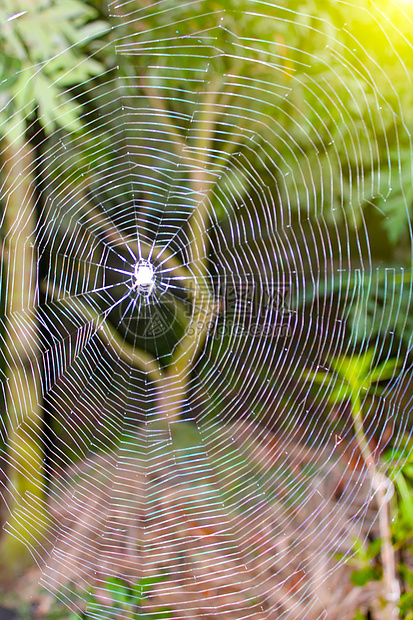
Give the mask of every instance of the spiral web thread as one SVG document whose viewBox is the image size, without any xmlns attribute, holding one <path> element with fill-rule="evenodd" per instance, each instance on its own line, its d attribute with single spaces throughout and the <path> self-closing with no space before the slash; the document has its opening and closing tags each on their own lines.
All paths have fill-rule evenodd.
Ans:
<svg viewBox="0 0 413 620">
<path fill-rule="evenodd" d="M 33 155 L 42 188 L 35 201 L 39 214 L 24 246 L 33 256 L 33 283 L 19 311 L 12 308 L 14 265 L 3 271 L 4 326 L 9 365 L 35 377 L 35 396 L 20 383 L 13 391 L 4 371 L 5 433 L 19 429 L 30 444 L 24 416 L 38 407 L 46 423 L 33 431 L 47 449 L 45 465 L 49 480 L 45 500 L 53 523 L 45 541 L 27 542 L 42 569 L 40 584 L 79 616 L 87 605 L 89 618 L 112 617 L 119 584 L 151 583 L 150 595 L 141 602 L 146 617 L 221 618 L 322 618 L 345 586 L 333 576 L 343 567 L 333 557 L 350 555 L 354 538 L 365 540 L 370 530 L 377 531 L 376 491 L 361 458 L 346 406 L 329 402 L 340 378 L 315 397 L 303 370 L 322 370 L 341 355 L 358 356 L 371 349 L 382 362 L 398 355 L 407 374 L 411 341 L 400 301 L 412 285 L 404 268 L 374 262 L 366 207 L 383 218 L 395 184 L 399 186 L 408 237 L 411 158 L 410 134 L 393 78 L 410 85 L 411 72 L 397 46 L 411 46 L 400 25 L 410 19 L 401 6 L 383 3 L 359 10 L 360 23 L 374 24 L 386 40 L 396 71 L 391 76 L 377 63 L 351 28 L 316 16 L 262 2 L 243 2 L 237 13 L 224 7 L 206 11 L 202 2 L 176 4 L 163 1 L 140 9 L 134 1 L 109 5 L 112 29 L 107 43 L 120 63 L 81 87 L 85 105 L 82 137 L 51 130 Z M 395 447 L 409 431 L 406 381 L 392 380 L 381 395 L 363 399 L 366 438 L 384 442 L 390 424 Z M 31 222 L 33 192 L 31 171 L 23 166 L 21 211 L 10 236 L 24 234 Z M 14 516 L 21 523 L 30 522 L 40 505 L 26 492 Z M 141 260 L 151 265 L 150 292 L 138 288 L 136 269 Z M 237 17 L 264 25 L 262 32 L 236 30 Z M 132 618 L 132 608 L 123 602 L 115 617 Z M 143 56 L 147 73 L 127 72 Z M 301 48 L 287 44 L 292 27 Z M 341 294 L 320 296 L 323 285 Z M 376 312 L 377 333 L 368 319 Z M 13 455 L 6 471 L 13 480 Z M 18 535 L 12 519 L 6 529 Z M 7 214 L 7 191 L 1 196 Z"/>
</svg>

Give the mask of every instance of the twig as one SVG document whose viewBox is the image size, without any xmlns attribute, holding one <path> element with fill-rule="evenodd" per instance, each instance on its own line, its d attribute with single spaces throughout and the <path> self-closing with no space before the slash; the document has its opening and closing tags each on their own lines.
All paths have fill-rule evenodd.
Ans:
<svg viewBox="0 0 413 620">
<path fill-rule="evenodd" d="M 393 484 L 385 475 L 378 472 L 374 457 L 365 436 L 359 393 L 351 399 L 353 424 L 357 441 L 362 457 L 367 469 L 375 491 L 376 502 L 378 507 L 380 536 L 382 543 L 381 555 L 383 570 L 383 579 L 385 587 L 386 609 L 387 616 L 386 620 L 399 620 L 398 605 L 400 594 L 400 587 L 396 575 L 396 563 L 394 549 L 392 543 L 390 525 L 390 512 L 389 503 L 393 493 Z"/>
</svg>

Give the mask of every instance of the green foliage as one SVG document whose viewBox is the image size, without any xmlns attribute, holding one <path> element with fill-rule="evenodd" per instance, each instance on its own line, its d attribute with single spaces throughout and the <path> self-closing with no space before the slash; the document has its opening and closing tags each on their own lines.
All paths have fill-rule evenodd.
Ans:
<svg viewBox="0 0 413 620">
<path fill-rule="evenodd" d="M 413 553 L 413 442 L 410 436 L 404 436 L 398 445 L 390 449 L 384 454 L 383 459 L 389 473 L 389 477 L 393 480 L 396 492 L 392 508 L 392 533 L 394 546 L 399 555 L 398 573 L 403 584 L 403 589 L 400 599 L 400 616 L 402 620 L 413 620 L 413 566 L 411 560 Z"/>
<path fill-rule="evenodd" d="M 393 378 L 400 364 L 398 359 L 386 359 L 380 363 L 375 359 L 375 349 L 371 348 L 362 353 L 351 356 L 342 355 L 330 360 L 330 370 L 306 373 L 306 377 L 321 387 L 322 391 L 327 393 L 327 397 L 330 403 L 338 403 L 349 400 L 351 404 L 351 413 L 354 431 L 359 450 L 371 479 L 373 483 L 377 480 L 378 470 L 375 460 L 364 431 L 364 423 L 362 406 L 366 395 L 374 389 L 376 394 L 380 392 L 380 387 L 376 384 Z M 372 580 L 383 580 L 385 584 L 389 567 L 385 563 L 385 552 L 380 553 L 381 547 L 386 545 L 386 552 L 388 556 L 388 546 L 391 550 L 391 534 L 387 526 L 384 530 L 381 526 L 380 531 L 383 540 L 371 542 L 367 548 L 356 540 L 354 544 L 355 560 L 358 564 L 357 569 L 351 574 L 351 581 L 354 586 L 362 587 Z M 379 510 L 387 510 L 387 500 L 380 500 L 379 505 Z M 377 562 L 373 563 L 379 553 L 381 557 L 381 567 Z"/>
<path fill-rule="evenodd" d="M 389 477 L 393 480 L 396 492 L 396 504 L 394 508 L 393 534 L 396 548 L 408 547 L 409 551 L 413 553 L 413 440 L 409 437 L 404 437 L 398 446 L 386 451 L 383 456 L 383 460 L 389 473 Z"/>
<path fill-rule="evenodd" d="M 362 354 L 351 356 L 342 355 L 330 360 L 331 369 L 305 373 L 305 377 L 316 385 L 320 385 L 323 392 L 327 394 L 330 403 L 335 404 L 348 400 L 352 401 L 354 408 L 358 400 L 363 397 L 374 387 L 375 393 L 379 393 L 381 388 L 377 384 L 382 381 L 386 381 L 393 378 L 402 362 L 395 358 L 385 360 L 377 365 L 372 364 L 375 352 L 372 348 Z"/>
<path fill-rule="evenodd" d="M 409 568 L 404 563 L 400 563 L 399 568 L 399 574 L 405 585 L 404 590 L 401 595 L 399 608 L 400 612 L 400 616 L 402 620 L 413 620 L 413 571 Z M 411 546 L 410 548 L 410 554 L 411 552 Z"/>
<path fill-rule="evenodd" d="M 315 294 L 321 299 L 332 297 L 336 299 L 344 297 L 344 304 L 342 315 L 346 320 L 350 337 L 355 342 L 360 343 L 364 340 L 374 338 L 378 336 L 382 339 L 389 338 L 399 339 L 408 348 L 413 331 L 413 314 L 411 310 L 411 305 L 413 281 L 411 270 L 401 266 L 392 266 L 388 265 L 384 268 L 378 266 L 371 274 L 358 270 L 350 274 L 343 274 L 322 282 L 316 292 L 310 286 L 299 303 L 314 303 Z"/>
<path fill-rule="evenodd" d="M 402 594 L 401 596 L 399 609 L 400 615 L 401 620 L 413 620 L 413 590 Z"/>
<path fill-rule="evenodd" d="M 361 588 L 371 581 L 377 581 L 382 579 L 382 570 L 380 564 L 380 557 L 382 542 L 380 539 L 374 539 L 367 544 L 363 541 L 359 539 L 353 539 L 353 556 L 347 561 L 348 565 L 354 568 L 351 574 L 350 580 L 353 585 Z M 340 553 L 337 557 L 341 561 L 344 557 Z"/>
<path fill-rule="evenodd" d="M 382 573 L 377 564 L 378 557 L 381 550 L 381 539 L 376 539 L 370 542 L 367 546 L 357 539 L 353 542 L 354 555 L 350 562 L 356 568 L 351 575 L 351 581 L 353 585 L 362 587 L 372 580 L 380 580 L 382 577 Z"/>
<path fill-rule="evenodd" d="M 375 580 L 377 581 L 381 579 L 382 575 L 378 570 L 370 566 L 365 568 L 354 571 L 351 576 L 351 580 L 352 584 L 356 586 L 361 587 L 365 586 L 369 582 Z"/>
<path fill-rule="evenodd" d="M 411 147 L 407 142 L 401 150 L 399 146 L 390 150 L 390 156 L 393 167 L 397 169 L 400 160 L 400 173 L 394 175 L 394 182 L 388 197 L 382 195 L 376 199 L 376 205 L 379 210 L 386 214 L 384 222 L 384 227 L 390 241 L 394 245 L 405 236 L 412 210 L 413 200 L 413 189 L 411 163 L 413 155 Z"/>
<path fill-rule="evenodd" d="M 310 218 L 325 217 L 333 226 L 346 215 L 346 226 L 362 226 L 364 208 L 370 206 L 382 222 L 380 231 L 393 245 L 405 236 L 412 200 L 411 143 L 401 119 L 411 108 L 410 92 L 406 87 L 406 63 L 400 62 L 400 49 L 408 53 L 411 34 L 401 26 L 397 44 L 389 55 L 386 13 L 376 14 L 369 0 L 353 3 L 325 2 L 322 7 L 310 0 L 288 2 L 288 9 L 266 2 L 247 2 L 215 0 L 186 3 L 168 0 L 157 6 L 150 3 L 134 15 L 137 21 L 127 20 L 120 24 L 128 42 L 119 46 L 121 74 L 125 77 L 126 90 L 133 94 L 134 76 L 139 75 L 141 92 L 159 108 L 153 95 L 161 96 L 169 113 L 169 122 L 190 148 L 198 133 L 197 121 L 204 122 L 204 103 L 218 103 L 220 109 L 215 109 L 214 158 L 219 165 L 232 153 L 241 150 L 263 177 L 268 167 L 277 175 L 277 187 L 282 201 Z M 229 214 L 217 205 L 220 217 Z M 240 200 L 247 188 L 241 186 Z M 225 177 L 221 186 L 225 194 Z M 346 26 L 352 23 L 351 34 Z"/>
<path fill-rule="evenodd" d="M 399 603 L 399 614 L 400 620 L 413 620 L 413 566 L 411 560 L 413 552 L 413 443 L 410 437 L 404 437 L 398 446 L 387 450 L 383 456 L 382 463 L 385 467 L 389 477 L 394 482 L 396 493 L 392 501 L 391 510 L 392 517 L 391 528 L 393 546 L 399 557 L 398 568 L 398 577 L 403 585 Z M 371 581 L 381 579 L 382 571 L 379 562 L 379 556 L 381 549 L 381 540 L 375 539 L 366 546 L 361 540 L 354 540 L 354 554 L 349 563 L 356 569 L 351 576 L 351 581 L 354 586 L 362 587 Z M 354 619 L 365 617 L 360 610 Z"/>
<path fill-rule="evenodd" d="M 89 592 L 86 598 L 86 610 L 80 614 L 74 612 L 68 613 L 67 609 L 61 604 L 57 604 L 48 614 L 45 620 L 117 620 L 121 618 L 131 620 L 166 620 L 173 617 L 170 607 L 164 607 L 149 611 L 145 610 L 145 604 L 151 596 L 155 586 L 166 578 L 160 575 L 153 577 L 144 577 L 133 585 L 117 577 L 107 579 Z M 102 603 L 102 596 L 108 602 Z"/>
<path fill-rule="evenodd" d="M 369 455 L 362 423 L 361 395 L 367 394 L 374 386 L 376 393 L 379 387 L 376 383 L 392 379 L 400 366 L 400 361 L 396 359 L 386 359 L 382 363 L 374 364 L 374 348 L 358 356 L 341 356 L 330 361 L 331 371 L 308 372 L 306 376 L 328 394 L 329 401 L 337 403 L 349 399 L 352 404 L 352 413 L 356 434 L 361 451 Z M 395 486 L 396 494 L 391 506 L 391 531 L 394 550 L 410 558 L 413 552 L 413 444 L 411 438 L 406 437 L 398 445 L 394 446 L 383 455 L 382 464 L 388 476 Z M 354 586 L 363 587 L 370 581 L 382 579 L 382 568 L 380 564 L 381 540 L 375 539 L 367 547 L 359 540 L 354 541 L 354 555 L 350 562 L 355 568 L 351 575 L 351 581 Z M 405 584 L 405 591 L 401 594 L 399 610 L 401 619 L 406 620 L 413 620 L 413 572 L 411 563 L 401 560 L 398 567 L 399 575 Z M 359 618 L 364 618 L 361 612 L 357 612 Z"/>
<path fill-rule="evenodd" d="M 108 28 L 105 23 L 96 19 L 97 13 L 90 5 L 79 0 L 54 0 L 46 3 L 41 0 L 35 0 L 29 3 L 25 0 L 3 0 L 0 7 L 0 20 L 2 27 L 0 34 L 0 132 L 8 135 L 9 140 L 24 140 L 26 121 L 33 119 L 35 111 L 47 134 L 59 126 L 71 131 L 80 130 L 81 126 L 79 119 L 82 109 L 68 89 L 103 71 L 103 66 L 89 55 L 85 45 L 93 39 L 102 35 Z"/>
<path fill-rule="evenodd" d="M 146 601 L 150 596 L 153 588 L 164 579 L 159 576 L 155 577 L 144 577 L 136 584 L 132 586 L 118 578 L 111 578 L 106 580 L 99 589 L 108 595 L 112 602 L 108 605 L 103 605 L 96 600 L 96 596 L 91 592 L 86 611 L 82 616 L 82 620 L 92 620 L 97 617 L 100 620 L 115 620 L 121 614 L 123 618 L 127 617 L 131 620 L 143 620 L 147 619 L 158 620 L 162 620 L 173 617 L 170 608 L 160 608 L 151 612 L 145 611 L 143 607 Z"/>
</svg>

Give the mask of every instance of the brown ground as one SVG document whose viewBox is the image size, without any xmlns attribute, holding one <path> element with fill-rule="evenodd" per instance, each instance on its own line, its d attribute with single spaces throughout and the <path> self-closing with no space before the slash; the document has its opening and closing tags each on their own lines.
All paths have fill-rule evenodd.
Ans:
<svg viewBox="0 0 413 620">
<path fill-rule="evenodd" d="M 289 439 L 241 423 L 225 427 L 211 427 L 201 440 L 187 424 L 179 423 L 172 434 L 165 427 L 149 428 L 121 446 L 116 453 L 96 456 L 70 470 L 65 481 L 55 485 L 51 493 L 50 510 L 55 523 L 43 566 L 28 572 L 15 587 L 20 597 L 37 602 L 37 618 L 45 618 L 57 599 L 69 601 L 72 610 L 82 609 L 87 590 L 93 589 L 96 601 L 111 607 L 111 595 L 106 583 L 108 577 L 117 577 L 133 585 L 144 576 L 161 577 L 144 606 L 147 613 L 168 606 L 173 618 L 242 620 L 308 619 L 353 620 L 357 609 L 370 610 L 373 620 L 382 620 L 380 601 L 381 582 L 373 582 L 363 588 L 352 587 L 349 576 L 354 568 L 345 564 L 336 557 L 350 552 L 353 538 L 365 539 L 367 533 L 376 536 L 376 506 L 365 472 L 345 442 L 316 450 L 291 443 Z M 126 611 L 118 617 L 132 618 Z"/>
</svg>

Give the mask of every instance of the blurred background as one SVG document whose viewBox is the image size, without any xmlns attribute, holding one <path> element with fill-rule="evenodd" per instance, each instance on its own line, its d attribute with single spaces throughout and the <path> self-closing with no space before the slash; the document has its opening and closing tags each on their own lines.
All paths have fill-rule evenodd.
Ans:
<svg viewBox="0 0 413 620">
<path fill-rule="evenodd" d="M 0 8 L 0 209 L 1 287 L 0 310 L 0 515 L 3 528 L 0 538 L 0 617 L 63 619 L 222 618 L 322 618 L 346 620 L 413 619 L 412 314 L 412 242 L 413 4 L 407 0 L 318 1 L 202 0 L 192 1 L 2 0 Z"/>
</svg>

